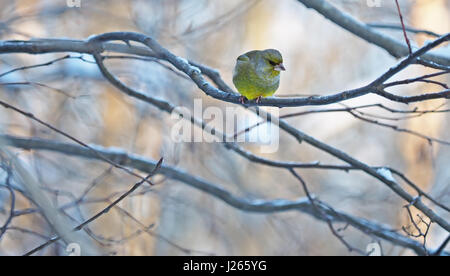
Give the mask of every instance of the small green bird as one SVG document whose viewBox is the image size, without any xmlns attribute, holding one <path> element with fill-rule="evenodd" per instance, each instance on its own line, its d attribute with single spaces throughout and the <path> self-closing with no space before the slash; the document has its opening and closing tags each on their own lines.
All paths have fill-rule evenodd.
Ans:
<svg viewBox="0 0 450 276">
<path fill-rule="evenodd" d="M 255 99 L 258 104 L 262 97 L 272 96 L 279 87 L 280 77 L 280 72 L 285 70 L 281 53 L 277 50 L 273 49 L 268 49 L 260 51 L 258 50 L 251 51 L 239 56 L 236 63 L 233 74 L 233 83 L 241 95 L 240 101 L 243 105 L 245 98 L 251 100 Z"/>
</svg>

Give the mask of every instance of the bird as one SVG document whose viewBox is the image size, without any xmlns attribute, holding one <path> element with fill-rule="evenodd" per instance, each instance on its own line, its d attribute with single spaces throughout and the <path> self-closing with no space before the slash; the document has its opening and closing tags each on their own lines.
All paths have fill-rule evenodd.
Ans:
<svg viewBox="0 0 450 276">
<path fill-rule="evenodd" d="M 257 104 L 260 102 L 261 98 L 271 96 L 275 93 L 279 86 L 280 80 L 280 72 L 286 70 L 283 63 L 283 59 L 281 53 L 275 49 L 268 49 L 264 50 L 253 50 L 239 56 L 236 61 L 236 64 L 233 71 L 233 82 L 238 92 L 242 95 L 239 99 L 240 103 L 244 104 L 245 99 L 251 100 L 256 99 Z"/>
</svg>

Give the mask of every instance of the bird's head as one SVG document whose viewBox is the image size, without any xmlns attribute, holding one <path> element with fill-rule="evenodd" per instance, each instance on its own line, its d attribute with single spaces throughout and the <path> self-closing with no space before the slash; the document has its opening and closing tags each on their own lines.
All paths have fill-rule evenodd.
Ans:
<svg viewBox="0 0 450 276">
<path fill-rule="evenodd" d="M 284 71 L 286 70 L 283 64 L 283 59 L 281 54 L 278 50 L 272 49 L 268 49 L 263 51 L 262 52 L 262 56 L 268 66 L 274 71 L 278 72 Z"/>
</svg>

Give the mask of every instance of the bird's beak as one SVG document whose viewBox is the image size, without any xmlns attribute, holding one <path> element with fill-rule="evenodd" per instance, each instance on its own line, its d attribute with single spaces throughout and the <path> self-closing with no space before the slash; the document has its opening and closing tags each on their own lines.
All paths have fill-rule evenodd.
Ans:
<svg viewBox="0 0 450 276">
<path fill-rule="evenodd" d="M 284 63 L 281 63 L 279 64 L 275 66 L 274 65 L 274 70 L 277 71 L 284 71 L 286 70 L 283 64 Z"/>
</svg>

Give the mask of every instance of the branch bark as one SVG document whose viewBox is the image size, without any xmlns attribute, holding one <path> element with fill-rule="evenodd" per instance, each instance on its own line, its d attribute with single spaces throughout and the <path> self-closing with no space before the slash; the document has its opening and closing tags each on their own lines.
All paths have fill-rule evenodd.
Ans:
<svg viewBox="0 0 450 276">
<path fill-rule="evenodd" d="M 287 200 L 281 199 L 273 200 L 249 199 L 237 197 L 226 190 L 204 179 L 189 174 L 177 168 L 167 165 L 162 165 L 158 172 L 171 179 L 178 181 L 196 189 L 204 192 L 216 198 L 237 209 L 244 211 L 264 214 L 289 211 L 298 211 L 312 216 L 320 220 L 324 220 L 323 216 L 318 215 L 315 209 L 308 198 L 299 198 L 295 200 Z M 320 207 L 320 212 L 331 218 L 333 222 L 344 222 L 350 224 L 364 233 L 381 238 L 394 244 L 414 250 L 419 255 L 427 255 L 421 243 L 399 234 L 383 225 L 361 218 L 350 215 L 343 212 L 337 211 L 328 206 L 322 205 L 316 205 Z M 15 147 L 30 150 L 46 150 L 68 155 L 103 161 L 98 156 L 88 149 L 77 145 L 35 138 L 24 138 L 6 135 L 0 135 L 0 139 L 6 144 Z M 123 165 L 136 169 L 146 173 L 151 173 L 157 164 L 157 161 L 151 160 L 141 156 L 128 153 L 118 149 L 109 149 L 94 145 L 90 145 L 100 154 Z"/>
<path fill-rule="evenodd" d="M 370 43 L 375 45 L 385 50 L 394 57 L 399 58 L 409 55 L 408 47 L 404 43 L 385 35 L 375 30 L 368 25 L 358 20 L 349 14 L 339 9 L 325 0 L 296 0 L 308 8 L 313 9 L 324 16 L 324 17 L 346 30 Z M 424 60 L 429 61 L 450 67 L 450 56 L 445 56 L 440 54 L 428 53 L 423 56 Z"/>
</svg>

